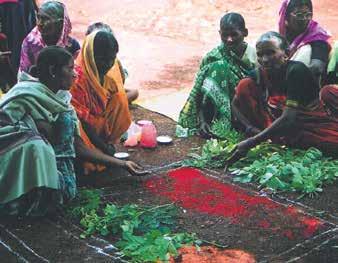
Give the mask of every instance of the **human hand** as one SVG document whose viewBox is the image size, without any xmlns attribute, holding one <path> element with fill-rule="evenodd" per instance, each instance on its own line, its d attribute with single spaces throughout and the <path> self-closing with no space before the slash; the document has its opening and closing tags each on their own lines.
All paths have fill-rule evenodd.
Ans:
<svg viewBox="0 0 338 263">
<path fill-rule="evenodd" d="M 140 176 L 148 174 L 151 172 L 143 170 L 143 168 L 139 165 L 131 161 L 126 161 L 125 164 L 125 168 L 133 175 L 134 175 Z"/>
<path fill-rule="evenodd" d="M 247 127 L 245 130 L 245 134 L 247 137 L 251 137 L 256 135 L 260 133 L 261 131 L 261 130 L 255 127 L 251 126 Z"/>
<path fill-rule="evenodd" d="M 213 133 L 211 132 L 210 125 L 205 122 L 202 122 L 200 126 L 199 132 L 202 137 L 206 139 L 209 139 L 213 137 Z"/>
<path fill-rule="evenodd" d="M 253 138 L 249 138 L 237 144 L 236 146 L 232 152 L 231 156 L 226 160 L 226 165 L 224 171 L 225 172 L 226 172 L 228 167 L 242 158 L 246 156 L 247 152 L 257 144 Z"/>
</svg>

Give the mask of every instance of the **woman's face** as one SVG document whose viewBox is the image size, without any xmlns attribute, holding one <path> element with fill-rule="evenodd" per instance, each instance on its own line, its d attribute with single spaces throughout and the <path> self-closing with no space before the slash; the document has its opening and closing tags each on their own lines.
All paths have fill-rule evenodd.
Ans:
<svg viewBox="0 0 338 263">
<path fill-rule="evenodd" d="M 110 70 L 114 63 L 116 58 L 116 53 L 111 49 L 109 50 L 104 51 L 106 52 L 99 52 L 98 54 L 94 54 L 94 57 L 96 65 L 99 75 L 104 75 Z"/>
<path fill-rule="evenodd" d="M 60 89 L 63 90 L 69 90 L 73 84 L 76 77 L 76 74 L 74 70 L 74 62 L 73 58 L 71 58 L 68 63 L 61 68 L 60 73 L 59 80 L 60 78 Z"/>
<path fill-rule="evenodd" d="M 256 46 L 257 56 L 258 63 L 265 69 L 269 71 L 272 71 L 280 69 L 282 65 L 286 63 L 288 57 L 286 53 L 283 49 L 280 48 L 280 44 L 277 39 L 273 39 L 265 40 L 258 42 Z"/>
<path fill-rule="evenodd" d="M 247 32 L 245 32 L 237 27 L 233 25 L 228 25 L 220 29 L 220 31 L 219 31 L 222 42 L 231 49 L 233 49 L 239 46 L 243 43 L 244 38 L 247 34 Z"/>
<path fill-rule="evenodd" d="M 63 19 L 56 19 L 52 18 L 46 14 L 45 14 L 41 9 L 37 15 L 37 25 L 38 29 L 40 32 L 43 39 L 47 45 L 56 45 L 61 35 L 63 27 Z"/>
<path fill-rule="evenodd" d="M 292 10 L 288 16 L 287 21 L 287 30 L 297 35 L 302 33 L 306 30 L 309 23 L 312 20 L 313 14 L 310 8 L 306 5 L 301 5 L 303 6 L 296 7 Z"/>
</svg>

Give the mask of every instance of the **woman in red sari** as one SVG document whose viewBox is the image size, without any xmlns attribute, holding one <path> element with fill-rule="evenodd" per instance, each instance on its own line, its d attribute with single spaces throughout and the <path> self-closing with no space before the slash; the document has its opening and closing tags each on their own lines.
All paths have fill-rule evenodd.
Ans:
<svg viewBox="0 0 338 263">
<path fill-rule="evenodd" d="M 292 61 L 288 60 L 288 45 L 286 41 L 282 36 L 275 32 L 268 32 L 261 36 L 256 45 L 258 61 L 261 67 L 251 76 L 240 81 L 236 89 L 236 94 L 233 101 L 232 106 L 235 117 L 251 137 L 238 144 L 230 161 L 233 162 L 246 155 L 247 151 L 258 144 L 268 139 L 301 148 L 316 147 L 329 154 L 338 154 L 338 124 L 337 119 L 330 117 L 325 110 L 323 105 L 319 100 L 319 85 L 315 80 L 310 70 L 301 62 Z"/>
</svg>

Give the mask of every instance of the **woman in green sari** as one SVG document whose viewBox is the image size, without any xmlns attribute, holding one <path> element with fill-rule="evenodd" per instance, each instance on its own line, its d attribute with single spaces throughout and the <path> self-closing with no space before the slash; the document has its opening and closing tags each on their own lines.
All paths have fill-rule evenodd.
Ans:
<svg viewBox="0 0 338 263">
<path fill-rule="evenodd" d="M 182 137 L 198 133 L 202 136 L 208 138 L 213 136 L 212 125 L 215 121 L 220 122 L 225 129 L 231 129 L 231 101 L 233 97 L 235 88 L 238 83 L 246 74 L 250 70 L 255 66 L 256 60 L 256 54 L 255 49 L 244 42 L 244 38 L 248 35 L 248 31 L 245 26 L 244 18 L 239 13 L 228 13 L 221 18 L 219 32 L 222 43 L 217 47 L 210 51 L 203 59 L 193 87 L 188 99 L 180 113 L 176 134 Z"/>
<path fill-rule="evenodd" d="M 75 197 L 77 191 L 74 164 L 75 159 L 82 161 L 86 160 L 111 167 L 123 168 L 133 174 L 144 174 L 135 162 L 119 160 L 95 149 L 90 149 L 85 145 L 80 136 L 80 125 L 74 109 L 70 104 L 71 96 L 69 90 L 75 78 L 73 56 L 62 47 L 50 46 L 43 49 L 39 54 L 33 75 L 40 81 L 30 80 L 22 81 L 13 87 L 0 101 L 0 215 L 29 216 L 40 216 L 54 212 L 61 205 L 66 203 Z"/>
</svg>

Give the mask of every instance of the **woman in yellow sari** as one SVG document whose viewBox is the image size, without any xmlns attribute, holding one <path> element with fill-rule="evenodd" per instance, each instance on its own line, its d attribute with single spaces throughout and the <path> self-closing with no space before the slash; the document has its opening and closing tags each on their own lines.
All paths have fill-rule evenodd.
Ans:
<svg viewBox="0 0 338 263">
<path fill-rule="evenodd" d="M 110 70 L 113 75 L 113 79 L 117 82 L 119 86 L 124 86 L 126 78 L 128 77 L 128 73 L 127 71 L 122 65 L 121 61 L 117 58 L 116 58 L 113 66 Z M 94 31 L 106 31 L 114 35 L 113 31 L 109 25 L 102 22 L 94 22 L 88 26 L 87 30 L 85 34 L 86 36 L 93 32 Z M 139 93 L 137 89 L 135 89 L 125 88 L 126 94 L 127 94 L 128 102 L 131 103 L 137 99 L 139 95 Z"/>
<path fill-rule="evenodd" d="M 113 67 L 119 47 L 114 35 L 106 31 L 94 31 L 85 38 L 81 52 L 77 62 L 77 70 L 78 77 L 74 85 L 71 89 L 72 97 L 72 103 L 75 108 L 84 129 L 81 136 L 88 146 L 94 147 L 95 146 L 107 154 L 111 154 L 114 152 L 113 145 L 118 142 L 122 134 L 127 130 L 131 123 L 131 116 L 129 108 L 127 95 L 123 87 L 123 83 L 122 79 L 117 78 L 119 72 Z"/>
</svg>

